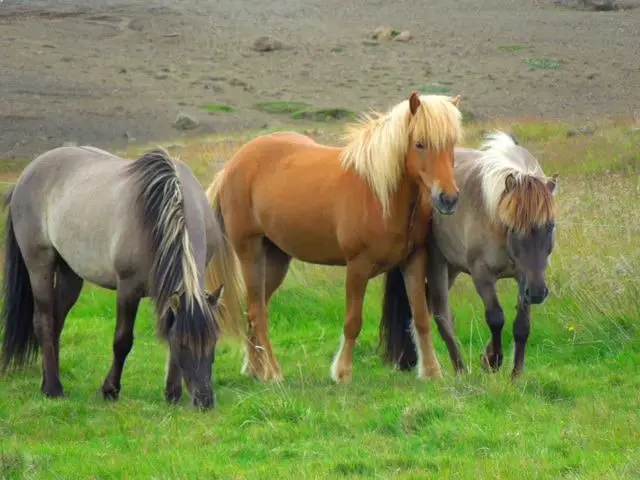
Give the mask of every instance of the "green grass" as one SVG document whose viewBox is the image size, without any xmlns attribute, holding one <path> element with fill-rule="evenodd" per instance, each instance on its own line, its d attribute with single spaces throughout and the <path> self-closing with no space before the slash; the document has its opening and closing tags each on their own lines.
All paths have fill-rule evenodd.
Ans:
<svg viewBox="0 0 640 480">
<path fill-rule="evenodd" d="M 550 70 L 557 69 L 561 68 L 562 64 L 561 60 L 542 58 L 528 58 L 524 61 L 529 65 L 530 69 L 541 69 Z"/>
<path fill-rule="evenodd" d="M 429 84 L 431 85 L 426 85 L 420 88 L 420 92 L 423 94 L 446 94 L 450 92 L 450 87 L 446 85 L 438 84 Z"/>
<path fill-rule="evenodd" d="M 217 104 L 204 104 L 199 107 L 211 113 L 230 113 L 235 111 L 236 110 L 232 107 L 227 105 Z"/>
<path fill-rule="evenodd" d="M 501 51 L 510 52 L 519 52 L 527 48 L 526 46 L 517 44 L 508 44 L 506 45 L 502 45 L 498 47 Z"/>
<path fill-rule="evenodd" d="M 290 114 L 310 107 L 309 105 L 303 102 L 278 101 L 274 102 L 270 102 L 257 104 L 255 106 L 256 109 L 263 111 L 267 113 L 278 114 Z"/>
<path fill-rule="evenodd" d="M 138 314 L 135 343 L 124 370 L 122 396 L 117 403 L 105 403 L 97 393 L 110 364 L 115 312 L 115 294 L 89 285 L 70 314 L 62 337 L 61 374 L 68 398 L 51 402 L 39 396 L 40 364 L 0 378 L 0 478 L 403 478 L 463 478 L 520 479 L 551 478 L 628 479 L 640 477 L 640 261 L 640 209 L 640 182 L 637 172 L 640 137 L 628 124 L 606 123 L 597 125 L 592 136 L 566 137 L 570 124 L 531 121 L 469 125 L 465 145 L 478 145 L 480 131 L 498 127 L 514 131 L 523 145 L 539 158 L 546 173 L 560 173 L 557 246 L 547 275 L 552 294 L 544 304 L 534 308 L 524 376 L 514 383 L 508 380 L 516 288 L 508 279 L 499 283 L 499 295 L 507 320 L 503 336 L 506 353 L 504 370 L 497 374 L 485 374 L 479 367 L 479 355 L 489 336 L 481 302 L 467 276 L 455 283 L 451 298 L 464 358 L 472 372 L 461 378 L 454 377 L 443 342 L 436 333 L 435 346 L 446 377 L 440 382 L 419 382 L 413 373 L 396 372 L 382 362 L 376 350 L 381 278 L 370 282 L 364 309 L 364 326 L 354 354 L 354 379 L 350 385 L 333 385 L 328 372 L 342 330 L 344 309 L 344 268 L 311 266 L 297 262 L 271 303 L 270 336 L 285 378 L 283 385 L 263 384 L 241 376 L 242 350 L 225 341 L 218 348 L 214 368 L 218 407 L 211 413 L 194 412 L 187 404 L 167 407 L 162 398 L 166 349 L 156 338 L 151 303 L 145 299 Z M 206 166 L 212 157 L 227 158 L 252 135 L 198 139 L 174 145 L 171 151 L 190 163 L 206 186 L 214 173 Z M 334 130 L 319 139 L 333 144 Z"/>
<path fill-rule="evenodd" d="M 338 108 L 324 108 L 320 109 L 302 109 L 291 114 L 291 118 L 294 120 L 307 120 L 319 122 L 327 122 L 343 120 L 354 120 L 356 117 L 355 113 L 349 110 Z"/>
</svg>

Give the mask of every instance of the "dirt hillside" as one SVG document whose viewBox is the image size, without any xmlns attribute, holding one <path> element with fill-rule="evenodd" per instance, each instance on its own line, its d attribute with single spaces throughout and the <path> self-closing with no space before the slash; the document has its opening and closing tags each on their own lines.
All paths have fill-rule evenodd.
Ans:
<svg viewBox="0 0 640 480">
<path fill-rule="evenodd" d="M 29 157 L 67 142 L 122 149 L 128 142 L 150 141 L 195 134 L 292 123 L 291 113 L 271 113 L 258 110 L 255 104 L 275 101 L 304 102 L 302 109 L 340 108 L 355 111 L 387 108 L 414 91 L 463 93 L 465 110 L 480 118 L 534 116 L 577 119 L 610 116 L 640 116 L 640 9 L 637 0 L 628 0 L 619 10 L 606 12 L 578 9 L 548 1 L 516 2 L 509 0 L 402 0 L 340 0 L 146 1 L 30 1 L 4 0 L 0 5 L 0 158 Z M 382 26 L 393 39 L 372 39 L 375 29 Z M 181 112 L 196 122 L 185 120 L 180 129 L 173 124 Z"/>
</svg>

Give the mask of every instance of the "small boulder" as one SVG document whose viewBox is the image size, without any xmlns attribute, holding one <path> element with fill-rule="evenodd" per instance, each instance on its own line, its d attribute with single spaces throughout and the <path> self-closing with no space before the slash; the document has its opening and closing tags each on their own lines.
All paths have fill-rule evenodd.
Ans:
<svg viewBox="0 0 640 480">
<path fill-rule="evenodd" d="M 268 36 L 262 36 L 255 39 L 252 45 L 252 49 L 258 52 L 268 52 L 273 51 L 280 50 L 284 48 L 284 43 L 272 36 L 266 35 Z"/>
<path fill-rule="evenodd" d="M 410 41 L 412 37 L 411 33 L 407 30 L 400 33 L 393 38 L 394 41 L 402 42 L 406 42 Z"/>
<path fill-rule="evenodd" d="M 194 117 L 187 114 L 181 111 L 177 116 L 177 117 L 173 124 L 173 127 L 179 130 L 190 130 L 195 128 L 199 126 L 199 121 Z"/>
<path fill-rule="evenodd" d="M 381 27 L 376 28 L 372 36 L 373 40 L 384 41 L 391 40 L 394 36 L 395 33 L 393 29 L 389 27 L 385 27 L 381 26 Z"/>
</svg>

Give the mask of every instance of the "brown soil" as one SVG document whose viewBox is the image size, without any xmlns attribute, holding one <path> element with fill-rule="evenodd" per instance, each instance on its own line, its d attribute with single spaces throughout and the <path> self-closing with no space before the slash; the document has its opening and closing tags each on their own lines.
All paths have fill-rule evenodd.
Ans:
<svg viewBox="0 0 640 480">
<path fill-rule="evenodd" d="M 609 12 L 580 11 L 555 5 L 553 1 L 515 2 L 511 0 L 402 0 L 340 0 L 148 1 L 33 1 L 4 0 L 0 5 L 0 158 L 30 156 L 70 141 L 113 149 L 124 148 L 128 142 L 164 140 L 186 134 L 172 126 L 179 112 L 196 116 L 201 124 L 187 135 L 292 123 L 287 116 L 259 112 L 255 103 L 282 100 L 307 102 L 317 108 L 336 107 L 352 110 L 385 109 L 414 91 L 433 84 L 453 94 L 462 92 L 464 109 L 480 118 L 535 116 L 570 119 L 611 116 L 640 117 L 640 8 Z M 372 30 L 381 25 L 412 32 L 410 42 L 387 41 L 376 43 L 371 40 Z M 251 48 L 255 38 L 271 34 L 285 45 L 280 51 L 256 52 Z M 234 112 L 208 112 L 201 108 L 204 103 L 233 106 Z M 626 7 L 637 7 L 640 0 L 627 0 Z"/>
</svg>

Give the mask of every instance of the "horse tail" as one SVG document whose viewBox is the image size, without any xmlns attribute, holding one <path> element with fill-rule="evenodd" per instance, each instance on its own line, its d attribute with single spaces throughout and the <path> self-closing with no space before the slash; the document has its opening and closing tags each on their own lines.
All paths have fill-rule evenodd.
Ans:
<svg viewBox="0 0 640 480">
<path fill-rule="evenodd" d="M 246 326 L 243 309 L 246 293 L 246 289 L 239 260 L 228 237 L 219 199 L 220 191 L 224 176 L 224 169 L 217 173 L 206 192 L 207 199 L 219 225 L 222 236 L 223 245 L 213 256 L 207 268 L 205 283 L 208 290 L 212 291 L 224 282 L 224 288 L 218 320 L 222 333 L 241 338 L 246 337 Z"/>
<path fill-rule="evenodd" d="M 135 179 L 139 191 L 137 201 L 145 228 L 149 231 L 153 261 L 151 269 L 151 294 L 155 301 L 158 334 L 167 341 L 172 328 L 176 339 L 181 345 L 188 346 L 197 356 L 210 354 L 216 342 L 218 333 L 218 325 L 199 283 L 199 275 L 185 218 L 184 199 L 177 166 L 166 151 L 162 149 L 153 149 L 130 164 L 130 172 Z"/>
<path fill-rule="evenodd" d="M 34 305 L 33 294 L 28 271 L 24 259 L 17 242 L 10 209 L 6 222 L 6 230 L 3 285 L 4 299 L 2 314 L 2 324 L 0 328 L 3 334 L 2 355 L 2 370 L 6 371 L 11 366 L 20 366 L 29 362 L 37 356 L 38 346 L 33 323 Z"/>
<path fill-rule="evenodd" d="M 417 365 L 417 353 L 412 334 L 412 314 L 402 272 L 399 267 L 394 267 L 384 275 L 384 291 L 382 305 L 382 315 L 379 333 L 379 344 L 382 348 L 385 361 L 396 365 L 399 370 L 408 370 Z"/>
</svg>

